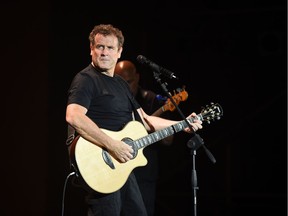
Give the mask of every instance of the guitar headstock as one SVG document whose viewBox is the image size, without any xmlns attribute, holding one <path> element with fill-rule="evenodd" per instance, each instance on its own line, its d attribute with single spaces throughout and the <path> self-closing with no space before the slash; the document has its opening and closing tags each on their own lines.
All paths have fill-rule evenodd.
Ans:
<svg viewBox="0 0 288 216">
<path fill-rule="evenodd" d="M 174 96 L 173 94 L 172 98 L 175 102 L 178 106 L 180 102 L 183 101 L 187 100 L 188 96 L 188 92 L 184 89 L 186 88 L 184 87 L 181 89 L 177 89 L 177 94 L 174 90 Z M 164 110 L 167 110 L 174 111 L 176 108 L 170 99 L 168 98 L 164 106 L 163 107 Z"/>
<path fill-rule="evenodd" d="M 212 120 L 219 120 L 223 114 L 223 110 L 220 104 L 211 102 L 210 105 L 206 105 L 206 106 L 202 108 L 201 113 L 202 121 L 206 121 L 209 125 Z"/>
</svg>

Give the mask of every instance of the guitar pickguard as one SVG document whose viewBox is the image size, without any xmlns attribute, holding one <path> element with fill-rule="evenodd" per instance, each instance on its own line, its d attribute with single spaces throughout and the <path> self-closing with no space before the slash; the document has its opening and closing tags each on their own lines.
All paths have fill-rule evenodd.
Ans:
<svg viewBox="0 0 288 216">
<path fill-rule="evenodd" d="M 103 159 L 108 166 L 112 169 L 115 169 L 115 167 L 112 160 L 110 154 L 106 151 L 108 150 L 103 149 L 102 151 L 102 155 Z"/>
</svg>

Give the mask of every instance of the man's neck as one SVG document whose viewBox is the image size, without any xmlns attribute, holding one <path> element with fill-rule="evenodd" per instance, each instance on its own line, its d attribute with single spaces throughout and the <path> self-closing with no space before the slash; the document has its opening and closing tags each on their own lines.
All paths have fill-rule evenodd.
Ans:
<svg viewBox="0 0 288 216">
<path fill-rule="evenodd" d="M 106 71 L 104 71 L 100 68 L 95 66 L 93 62 L 91 62 L 91 64 L 94 68 L 98 70 L 103 74 L 108 76 L 113 77 L 114 74 L 110 73 Z"/>
</svg>

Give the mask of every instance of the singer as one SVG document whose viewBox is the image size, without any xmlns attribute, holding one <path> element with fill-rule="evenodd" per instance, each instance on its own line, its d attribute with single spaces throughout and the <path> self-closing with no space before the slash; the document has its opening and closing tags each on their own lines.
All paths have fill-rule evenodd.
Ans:
<svg viewBox="0 0 288 216">
<path fill-rule="evenodd" d="M 138 146 L 132 141 L 132 144 L 127 141 L 128 136 L 129 140 L 140 139 L 146 139 L 148 142 L 147 134 L 154 131 L 159 132 L 166 130 L 171 133 L 178 129 L 177 132 L 183 131 L 189 133 L 194 132 L 188 126 L 181 121 L 176 121 L 156 116 L 148 115 L 135 99 L 127 82 L 119 76 L 114 74 L 115 66 L 123 51 L 124 37 L 121 30 L 109 24 L 102 24 L 94 26 L 89 36 L 90 50 L 87 54 L 91 56 L 91 63 L 75 75 L 68 90 L 68 94 L 66 110 L 66 121 L 69 127 L 74 128 L 76 137 L 71 143 L 68 149 L 72 165 L 77 168 L 76 172 L 80 175 L 87 192 L 87 215 L 92 216 L 113 216 L 117 215 L 126 216 L 147 216 L 147 212 L 134 173 L 134 168 L 141 166 L 145 166 L 145 157 L 142 152 L 143 149 Z M 196 113 L 192 113 L 187 117 L 191 119 L 190 123 L 194 131 L 202 128 L 202 121 L 196 118 Z M 167 130 L 172 128 L 173 126 L 174 130 Z"/>
</svg>

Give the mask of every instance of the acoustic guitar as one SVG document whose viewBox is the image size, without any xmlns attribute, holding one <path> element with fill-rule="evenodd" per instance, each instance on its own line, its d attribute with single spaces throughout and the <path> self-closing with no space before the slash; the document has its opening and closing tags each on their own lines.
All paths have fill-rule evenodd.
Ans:
<svg viewBox="0 0 288 216">
<path fill-rule="evenodd" d="M 112 131 L 104 129 L 100 129 L 104 132 L 115 139 L 123 141 L 132 147 L 134 151 L 132 159 L 125 163 L 121 163 L 111 156 L 107 150 L 96 145 L 86 140 L 80 136 L 77 136 L 71 144 L 70 152 L 71 162 L 77 173 L 85 182 L 92 189 L 101 193 L 108 193 L 115 192 L 123 186 L 132 170 L 138 167 L 147 165 L 147 160 L 143 154 L 143 149 L 148 146 L 161 140 L 167 137 L 183 130 L 187 127 L 187 122 L 183 120 L 171 126 L 155 132 L 148 134 L 144 126 L 139 121 L 130 121 L 121 131 Z M 211 105 L 203 108 L 200 114 L 198 114 L 196 118 L 209 123 L 213 120 L 218 120 L 223 114 L 222 107 L 218 104 L 211 103 Z M 187 118 L 188 123 L 192 123 L 195 118 Z"/>
</svg>

